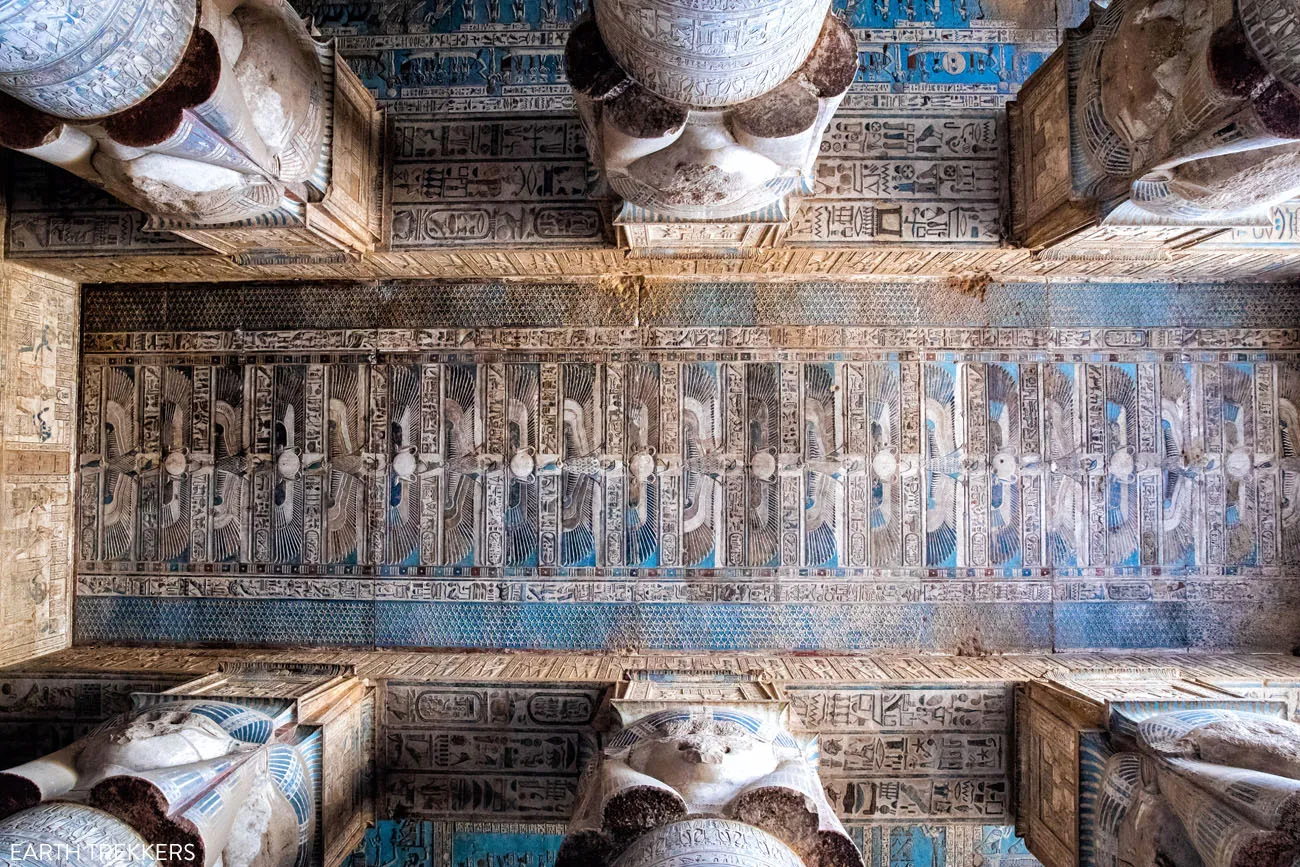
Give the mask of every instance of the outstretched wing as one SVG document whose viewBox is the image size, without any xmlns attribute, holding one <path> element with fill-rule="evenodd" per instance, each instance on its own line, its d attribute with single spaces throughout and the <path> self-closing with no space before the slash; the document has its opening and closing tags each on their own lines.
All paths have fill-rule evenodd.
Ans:
<svg viewBox="0 0 1300 867">
<path fill-rule="evenodd" d="M 420 539 L 420 504 L 424 486 L 419 478 L 404 479 L 391 472 L 388 481 L 387 526 L 388 561 L 392 563 L 404 565 L 414 565 L 418 562 Z M 420 422 L 420 374 L 418 366 L 396 366 L 391 367 L 390 390 L 391 414 L 390 418 L 392 450 L 396 453 L 415 446 Z"/>
<path fill-rule="evenodd" d="M 1020 453 L 1019 435 L 1020 427 L 1019 383 L 1010 370 L 1001 364 L 990 364 L 988 368 L 989 448 L 995 465 L 1000 460 L 1013 461 Z M 1021 549 L 1020 531 L 1021 493 L 1020 486 L 1013 476 L 1009 478 L 1000 477 L 995 466 L 990 495 L 990 561 L 997 565 L 1005 565 L 1016 561 Z"/>
<path fill-rule="evenodd" d="M 446 365 L 443 410 L 446 465 L 445 484 L 443 491 L 443 527 L 444 563 L 450 565 L 462 563 L 473 555 L 476 531 L 477 482 L 467 474 L 468 465 L 479 448 L 477 425 L 477 370 L 474 366 Z"/>
<path fill-rule="evenodd" d="M 957 545 L 957 473 L 961 470 L 957 442 L 955 376 L 953 369 L 939 364 L 926 364 L 923 368 L 923 383 L 925 398 L 924 416 L 927 450 L 926 550 L 928 566 L 956 566 Z"/>
<path fill-rule="evenodd" d="M 780 523 L 779 486 L 777 479 L 761 479 L 750 473 L 747 478 L 747 491 L 748 499 L 746 513 L 747 541 L 747 561 L 749 566 L 765 566 L 775 564 L 779 556 Z M 774 452 L 779 448 L 779 400 L 777 367 L 773 364 L 748 364 L 745 369 L 747 413 L 749 425 L 748 453 L 751 457 L 759 452 L 770 450 Z"/>
<path fill-rule="evenodd" d="M 562 366 L 561 383 L 563 398 L 563 427 L 562 462 L 568 462 L 594 455 L 601 446 L 596 440 L 597 410 L 595 400 L 596 365 L 584 363 L 570 363 Z M 567 566 L 595 566 L 594 518 L 597 492 L 597 480 L 590 475 L 563 469 L 561 477 L 562 514 L 561 563 Z"/>
<path fill-rule="evenodd" d="M 1076 460 L 1080 455 L 1075 378 L 1073 365 L 1050 364 L 1043 367 L 1043 386 L 1046 459 L 1050 461 Z M 1058 566 L 1077 566 L 1079 551 L 1078 529 L 1083 521 L 1083 480 L 1072 473 L 1051 473 L 1047 480 L 1047 524 L 1046 543 L 1048 564 Z"/>
<path fill-rule="evenodd" d="M 631 364 L 627 371 L 626 445 L 628 457 L 659 446 L 660 407 L 660 372 L 657 364 Z M 652 477 L 644 480 L 628 476 L 628 497 L 625 521 L 625 541 L 627 564 L 632 565 L 654 565 L 657 561 L 659 544 L 658 533 L 660 495 L 658 478 Z"/>
<path fill-rule="evenodd" d="M 1162 466 L 1162 561 L 1171 567 L 1192 565 L 1195 559 L 1196 539 L 1196 480 L 1185 466 L 1187 449 L 1192 428 L 1190 367 L 1186 365 L 1169 363 L 1160 365 L 1161 415 L 1160 457 Z"/>
<path fill-rule="evenodd" d="M 838 553 L 837 537 L 840 506 L 838 501 L 841 491 L 838 481 L 822 472 L 808 470 L 804 475 L 805 566 L 835 565 Z M 838 432 L 834 401 L 834 381 L 833 366 L 826 364 L 809 364 L 804 366 L 804 395 L 805 457 L 811 461 L 825 459 L 835 451 Z"/>
<path fill-rule="evenodd" d="M 275 487 L 273 492 L 272 559 L 279 563 L 296 563 L 301 561 L 305 539 L 304 525 L 305 515 L 305 482 L 301 473 L 292 478 L 287 478 L 272 469 L 275 474 Z M 282 365 L 276 368 L 274 412 L 274 435 L 277 456 L 283 450 L 302 447 L 305 440 L 305 368 L 297 365 Z"/>
<path fill-rule="evenodd" d="M 139 437 L 136 382 L 133 371 L 127 368 L 109 367 L 104 372 L 104 495 L 103 512 L 104 530 L 103 557 L 108 560 L 130 559 L 133 554 L 136 536 L 135 523 L 139 498 L 139 483 L 133 472 L 133 463 L 138 447 Z"/>
<path fill-rule="evenodd" d="M 1137 564 L 1139 537 L 1138 506 L 1138 487 L 1136 475 L 1129 473 L 1109 473 L 1106 478 L 1107 562 L 1112 565 Z M 1138 416 L 1136 384 L 1132 369 L 1112 363 L 1105 368 L 1107 435 L 1108 453 L 1113 456 L 1118 453 L 1136 454 L 1138 447 Z"/>
<path fill-rule="evenodd" d="M 510 364 L 506 369 L 507 470 L 509 481 L 503 525 L 506 538 L 506 566 L 534 566 L 538 559 L 540 498 L 538 478 L 535 471 L 527 477 L 516 476 L 509 466 L 510 456 L 523 449 L 536 449 L 539 442 L 539 368 L 530 364 Z"/>
<path fill-rule="evenodd" d="M 900 566 L 902 562 L 901 546 L 902 528 L 898 467 L 900 444 L 900 371 L 897 363 L 875 362 L 870 364 L 868 371 L 867 406 L 870 429 L 871 489 L 869 521 L 870 535 L 870 561 L 873 566 Z"/>
<path fill-rule="evenodd" d="M 245 481 L 245 451 L 243 425 L 243 378 L 238 368 L 219 367 L 214 370 L 213 397 L 213 434 L 214 484 L 212 514 L 211 556 L 217 563 L 239 558 L 244 533 Z"/>
<path fill-rule="evenodd" d="M 717 480 L 707 475 L 704 468 L 705 455 L 719 448 L 722 433 L 718 381 L 715 365 L 704 363 L 687 364 L 683 370 L 682 406 L 684 482 L 683 521 L 682 528 L 684 565 L 695 566 L 704 563 L 714 552 L 717 536 L 718 512 L 721 502 Z"/>
</svg>

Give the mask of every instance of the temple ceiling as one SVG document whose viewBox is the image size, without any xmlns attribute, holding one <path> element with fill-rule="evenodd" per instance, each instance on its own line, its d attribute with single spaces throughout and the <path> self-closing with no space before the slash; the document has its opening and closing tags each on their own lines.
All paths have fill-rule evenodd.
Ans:
<svg viewBox="0 0 1300 867">
<path fill-rule="evenodd" d="M 34 1 L 0 23 L 0 140 L 7 164 L 0 218 L 0 305 L 7 311 L 0 386 L 0 663 L 0 768 L 79 742 L 74 779 L 51 787 L 42 762 L 0 776 L 3 835 L 130 831 L 135 808 L 113 798 L 176 758 L 102 781 L 88 764 L 119 733 L 159 720 L 224 738 L 203 798 L 164 805 L 197 820 L 199 802 L 244 816 L 251 798 L 285 798 L 273 831 L 295 841 L 264 862 L 222 852 L 222 864 L 501 867 L 652 863 L 656 846 L 692 859 L 686 825 L 717 845 L 811 867 L 1029 867 L 1129 862 L 1152 808 L 1170 828 L 1279 826 L 1297 843 L 1293 778 L 1281 826 L 1244 795 L 1224 806 L 1238 762 L 1170 752 L 1172 738 L 1226 724 L 1268 755 L 1295 754 L 1300 623 L 1300 288 L 1299 51 L 1294 2 L 1210 0 L 1213 16 L 1165 0 L 783 0 L 355 0 L 120 0 L 67 15 Z M 619 818 L 612 793 L 668 812 Z"/>
<path fill-rule="evenodd" d="M 1285 650 L 1294 643 L 1299 525 L 1290 505 L 1296 474 L 1291 429 L 1300 397 L 1294 346 L 1295 293 L 1264 284 L 1196 285 L 1158 294 L 1141 285 L 993 284 L 982 299 L 908 282 L 862 290 L 854 284 L 673 284 L 630 299 L 597 282 L 537 284 L 249 284 L 87 287 L 82 350 L 76 630 L 79 640 L 484 648 L 863 649 L 883 647 L 978 653 L 1149 647 Z"/>
</svg>

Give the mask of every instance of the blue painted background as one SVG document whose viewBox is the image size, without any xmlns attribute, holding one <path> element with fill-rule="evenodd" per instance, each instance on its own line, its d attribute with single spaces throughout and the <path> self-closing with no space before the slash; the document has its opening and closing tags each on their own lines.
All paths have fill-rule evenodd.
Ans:
<svg viewBox="0 0 1300 867">
<path fill-rule="evenodd" d="M 380 99 L 426 110 L 445 100 L 445 108 L 480 111 L 513 96 L 515 108 L 553 109 L 567 105 L 562 53 L 553 49 L 588 7 L 584 0 L 417 0 L 413 2 L 331 2 L 327 0 L 301 0 L 294 4 L 326 34 L 338 36 L 349 61 Z M 1060 18 L 1056 6 L 1027 0 L 838 0 L 833 7 L 857 32 L 860 44 L 860 69 L 854 93 L 864 97 L 883 86 L 893 94 L 913 94 L 912 108 L 926 106 L 924 95 L 951 102 L 950 88 L 970 94 L 989 94 L 1006 98 L 1050 55 L 1061 27 L 1068 26 L 1086 4 L 1071 0 Z"/>
</svg>

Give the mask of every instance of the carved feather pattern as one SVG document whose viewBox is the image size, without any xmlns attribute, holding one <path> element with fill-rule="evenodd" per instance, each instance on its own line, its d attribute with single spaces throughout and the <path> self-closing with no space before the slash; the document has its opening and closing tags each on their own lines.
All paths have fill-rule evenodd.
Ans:
<svg viewBox="0 0 1300 867">
<path fill-rule="evenodd" d="M 664 406 L 659 364 L 631 359 L 607 376 L 598 362 L 558 361 L 560 533 L 556 564 L 595 571 L 610 561 L 640 568 L 659 564 L 663 479 L 680 472 L 681 565 L 695 569 L 718 566 L 720 540 L 737 545 L 736 566 L 761 569 L 842 566 L 841 536 L 860 552 L 866 525 L 865 561 L 877 569 L 901 569 L 904 555 L 930 568 L 965 567 L 963 527 L 978 540 L 976 484 L 987 484 L 988 564 L 1004 568 L 1038 564 L 1023 547 L 1032 527 L 1050 566 L 1127 568 L 1143 561 L 1187 572 L 1201 556 L 1229 566 L 1267 563 L 1261 543 L 1276 540 L 1284 563 L 1300 566 L 1300 366 L 1273 363 L 1108 361 L 1036 362 L 952 361 L 853 361 L 851 392 L 836 391 L 836 362 L 730 360 L 736 373 L 703 355 L 680 361 L 679 407 Z M 321 481 L 320 564 L 479 565 L 486 493 L 503 496 L 501 564 L 526 569 L 538 565 L 543 470 L 508 469 L 515 451 L 541 447 L 542 367 L 533 362 L 503 362 L 504 424 L 485 431 L 479 366 L 439 361 L 374 367 L 352 361 L 308 366 L 298 357 L 279 363 L 198 369 L 155 363 L 148 367 L 104 366 L 96 395 L 99 442 L 83 459 L 101 492 L 97 550 L 104 560 L 133 561 L 145 550 L 161 562 L 185 563 L 198 555 L 226 564 L 250 556 L 250 531 L 270 529 L 269 561 L 300 564 L 306 547 L 306 498 Z M 377 478 L 369 392 L 383 386 L 388 456 L 417 454 L 414 470 Z M 795 403 L 799 400 L 803 468 L 772 471 Z M 659 446 L 664 417 L 680 417 L 680 449 L 651 471 L 640 457 Z M 605 424 L 610 381 L 617 383 L 622 444 L 610 455 Z M 802 524 L 801 560 L 785 562 L 783 528 L 797 510 Z M 210 454 L 190 451 L 201 409 L 210 410 Z M 987 432 L 987 448 L 964 442 L 977 421 Z M 427 430 L 433 409 L 431 388 L 441 402 L 440 432 Z M 144 413 L 144 382 L 158 386 L 157 406 Z M 210 407 L 193 403 L 210 373 Z M 504 473 L 504 489 L 485 487 L 485 473 Z M 611 490 L 625 496 L 614 513 L 605 497 Z M 845 430 L 846 418 L 868 430 Z"/>
<path fill-rule="evenodd" d="M 988 367 L 989 449 L 993 465 L 990 502 L 990 526 L 991 530 L 990 559 L 995 566 L 1017 563 L 1021 550 L 1020 528 L 1021 518 L 1021 491 L 1014 467 L 1008 466 L 1004 472 L 998 457 L 1009 463 L 1019 457 L 1020 407 L 1018 382 L 1008 367 L 991 363 Z"/>
<path fill-rule="evenodd" d="M 562 460 L 566 465 L 596 455 L 602 448 L 596 440 L 597 407 L 595 401 L 596 365 L 572 363 L 562 366 L 561 385 L 563 397 L 563 427 Z M 564 566 L 595 565 L 595 548 L 594 519 L 599 488 L 596 477 L 587 471 L 570 469 L 567 465 L 561 475 L 562 516 L 561 561 Z"/>
<path fill-rule="evenodd" d="M 951 371 L 936 364 L 925 364 L 923 370 L 925 436 L 927 445 L 926 530 L 927 565 L 956 565 L 957 541 L 957 475 L 961 470 L 957 439 L 955 379 Z"/>
<path fill-rule="evenodd" d="M 508 470 L 509 480 L 504 518 L 504 528 L 506 536 L 506 566 L 536 566 L 538 554 L 538 538 L 540 505 L 538 476 L 535 471 L 526 479 Z M 536 449 L 539 441 L 539 368 L 535 365 L 510 364 L 506 368 L 506 447 L 505 459 L 508 467 L 511 456 L 521 449 Z"/>
<path fill-rule="evenodd" d="M 105 471 L 103 509 L 103 557 L 108 560 L 127 560 L 134 555 L 139 497 L 139 483 L 135 466 L 140 435 L 135 370 L 128 368 L 110 367 L 105 370 L 104 391 L 104 467 Z"/>
<path fill-rule="evenodd" d="M 660 420 L 660 387 L 659 368 L 657 364 L 633 364 L 628 367 L 626 385 L 627 392 L 626 443 L 628 460 L 635 455 L 658 447 Z M 655 565 L 658 550 L 659 482 L 654 476 L 644 481 L 629 473 L 628 480 L 628 502 L 625 520 L 625 543 L 628 565 Z"/>
<path fill-rule="evenodd" d="M 166 561 L 185 561 L 190 547 L 192 482 L 188 473 L 177 477 L 162 473 L 161 478 L 161 511 L 159 525 L 159 556 Z M 193 387 L 192 372 L 189 368 L 167 367 L 164 371 L 162 387 L 162 401 L 160 415 L 163 456 L 186 451 L 190 447 L 193 416 Z"/>
<path fill-rule="evenodd" d="M 837 555 L 837 532 L 841 486 L 837 480 L 823 472 L 809 471 L 804 473 L 805 566 L 834 565 Z M 811 461 L 825 460 L 835 451 L 838 431 L 834 399 L 834 374 L 831 365 L 807 364 L 804 368 L 804 401 L 805 457 Z"/>
<path fill-rule="evenodd" d="M 716 475 L 720 467 L 711 466 L 708 455 L 720 448 L 722 433 L 718 380 L 715 367 L 704 364 L 687 364 L 683 372 L 683 400 L 682 413 L 683 435 L 684 491 L 682 532 L 684 565 L 693 566 L 705 562 L 714 552 L 717 535 L 717 510 L 720 505 L 720 489 Z"/>
<path fill-rule="evenodd" d="M 272 559 L 280 563 L 301 563 L 304 540 L 305 483 L 301 473 L 288 479 L 273 467 L 275 482 L 273 496 Z M 305 370 L 302 366 L 282 365 L 276 368 L 273 436 L 274 454 L 277 459 L 285 452 L 302 449 L 305 438 Z"/>
<path fill-rule="evenodd" d="M 900 444 L 900 381 L 898 365 L 888 363 L 874 363 L 869 366 L 867 401 L 867 409 L 870 428 L 869 457 L 873 460 L 869 519 L 870 535 L 870 561 L 873 566 L 900 566 L 902 529 L 897 468 Z M 877 467 L 875 460 L 877 456 L 883 456 Z"/>
<path fill-rule="evenodd" d="M 363 421 L 362 371 L 358 366 L 338 364 L 329 366 L 329 394 L 326 448 L 329 470 L 327 475 L 325 524 L 326 528 L 326 560 L 330 563 L 357 563 L 364 533 L 364 505 L 367 471 L 363 458 L 366 427 Z"/>
<path fill-rule="evenodd" d="M 1048 565 L 1072 566 L 1077 564 L 1079 552 L 1076 531 L 1082 518 L 1082 481 L 1077 475 L 1077 465 L 1080 455 L 1076 418 L 1076 403 L 1075 380 L 1059 365 L 1051 364 L 1043 367 L 1043 387 L 1046 457 L 1049 462 L 1060 462 L 1061 472 L 1051 472 L 1047 482 L 1048 499 L 1046 544 Z"/>
<path fill-rule="evenodd" d="M 474 476 L 473 456 L 479 451 L 477 367 L 469 365 L 448 365 L 445 369 L 443 412 L 446 469 L 443 493 L 444 561 L 447 565 L 465 562 L 474 552 L 476 529 L 477 480 Z"/>
<path fill-rule="evenodd" d="M 779 409 L 778 370 L 775 364 L 751 364 L 746 367 L 745 378 L 748 431 L 748 452 L 751 457 L 760 452 L 770 452 L 775 456 L 779 449 Z M 780 524 L 779 485 L 776 479 L 764 480 L 750 472 L 747 480 L 748 508 L 746 516 L 748 564 L 752 566 L 763 566 L 775 564 L 779 556 Z"/>
<path fill-rule="evenodd" d="M 213 380 L 213 435 L 214 483 L 212 529 L 212 558 L 219 563 L 239 558 L 245 531 L 246 458 L 243 425 L 243 409 L 244 385 L 242 372 L 239 368 L 221 367 L 215 369 Z"/>
<path fill-rule="evenodd" d="M 1257 545 L 1255 537 L 1257 484 L 1253 473 L 1254 451 L 1253 446 L 1255 427 L 1253 367 L 1247 364 L 1230 364 L 1223 367 L 1222 395 L 1224 442 L 1225 521 L 1227 563 L 1233 565 L 1255 565 L 1257 558 Z"/>
<path fill-rule="evenodd" d="M 1197 481 L 1186 465 L 1191 427 L 1191 397 L 1190 370 L 1186 365 L 1164 364 L 1160 368 L 1161 412 L 1160 458 L 1162 469 L 1162 527 L 1163 562 L 1171 566 L 1192 565 L 1195 559 L 1196 542 L 1195 535 L 1197 508 Z"/>
<path fill-rule="evenodd" d="M 1106 505 L 1107 562 L 1113 565 L 1138 565 L 1139 537 L 1138 486 L 1134 468 L 1138 449 L 1138 416 L 1136 383 L 1131 370 L 1112 364 L 1105 367 L 1107 443 L 1110 465 L 1105 487 Z"/>
<path fill-rule="evenodd" d="M 417 565 L 419 560 L 420 532 L 420 506 L 425 487 L 418 474 L 408 479 L 390 473 L 388 491 L 387 516 L 387 541 L 389 562 L 405 565 Z M 418 447 L 421 409 L 420 370 L 418 366 L 394 365 L 390 367 L 390 432 L 391 448 L 395 454 Z"/>
</svg>

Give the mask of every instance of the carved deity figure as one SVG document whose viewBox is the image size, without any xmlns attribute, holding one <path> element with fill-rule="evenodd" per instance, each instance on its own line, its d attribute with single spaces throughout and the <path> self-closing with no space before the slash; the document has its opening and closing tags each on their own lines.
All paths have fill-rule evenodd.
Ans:
<svg viewBox="0 0 1300 867">
<path fill-rule="evenodd" d="M 1138 724 L 1135 749 L 1110 756 L 1105 766 L 1097 811 L 1096 847 L 1098 867 L 1287 867 L 1300 858 L 1300 725 L 1283 719 L 1243 712 L 1210 709 L 1177 711 L 1154 716 Z"/>
<path fill-rule="evenodd" d="M 189 224 L 220 225 L 258 218 L 278 210 L 285 198 L 301 204 L 324 196 L 327 168 L 323 162 L 329 118 L 326 70 L 332 67 L 332 49 L 317 43 L 286 0 L 129 0 L 83 2 L 69 15 L 66 3 L 35 0 L 0 15 L 0 142 L 65 168 L 156 218 Z"/>
<path fill-rule="evenodd" d="M 657 711 L 640 718 L 614 736 L 600 757 L 588 766 L 580 787 L 580 803 L 557 859 L 557 867 L 662 863 L 649 856 L 660 849 L 645 841 L 656 834 L 683 855 L 704 837 L 749 854 L 732 863 L 818 867 L 861 867 L 862 859 L 827 801 L 812 758 L 816 745 L 798 743 L 777 717 L 699 706 Z M 684 825 L 698 824 L 693 833 Z"/>
<path fill-rule="evenodd" d="M 724 219 L 752 213 L 811 191 L 820 137 L 858 69 L 856 41 L 847 26 L 828 12 L 828 0 L 743 0 L 726 8 L 671 0 L 599 0 L 591 17 L 579 23 L 570 34 L 565 61 L 593 158 L 618 196 L 655 217 L 694 220 Z"/>
<path fill-rule="evenodd" d="M 1232 225 L 1267 216 L 1269 207 L 1300 196 L 1300 34 L 1300 6 L 1293 0 L 1115 0 L 1105 9 L 1096 8 L 1085 26 L 1067 37 L 1071 71 L 1071 142 L 1075 193 L 1100 201 L 1105 213 L 1117 208 L 1125 219 L 1193 225 Z"/>
<path fill-rule="evenodd" d="M 0 773 L 0 852 L 21 852 L 30 844 L 63 844 L 62 859 L 51 863 L 79 863 L 75 840 L 142 841 L 163 853 L 161 860 L 205 867 L 293 867 L 310 849 L 314 828 L 314 797 L 307 763 L 294 745 L 275 741 L 275 721 L 260 711 L 223 701 L 171 701 L 110 720 L 65 749 Z M 103 864 L 121 863 L 123 855 L 105 851 Z"/>
</svg>

